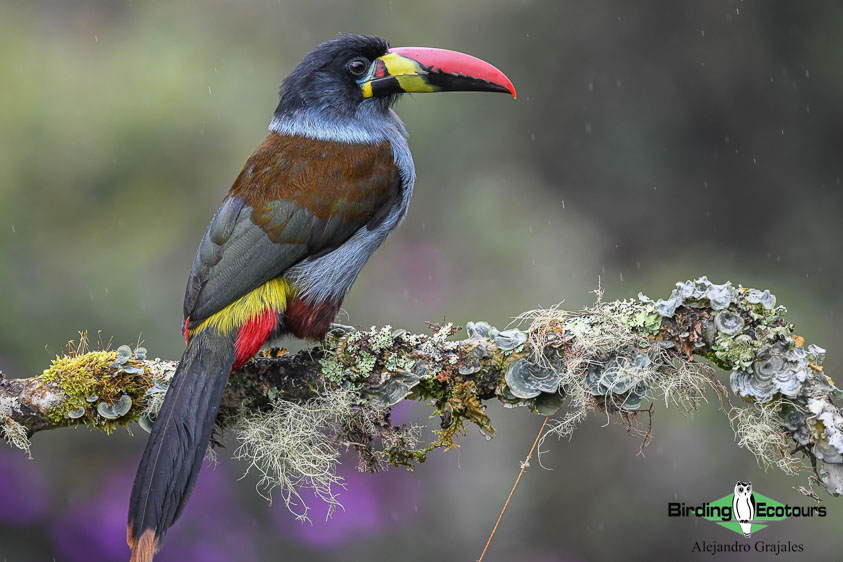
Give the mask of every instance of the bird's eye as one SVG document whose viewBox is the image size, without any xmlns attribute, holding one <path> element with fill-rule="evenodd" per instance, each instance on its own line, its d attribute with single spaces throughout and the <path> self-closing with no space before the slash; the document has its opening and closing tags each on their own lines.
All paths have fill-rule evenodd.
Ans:
<svg viewBox="0 0 843 562">
<path fill-rule="evenodd" d="M 346 68 L 350 73 L 356 76 L 360 76 L 364 74 L 367 69 L 369 65 L 369 61 L 364 58 L 355 58 L 347 63 Z"/>
</svg>

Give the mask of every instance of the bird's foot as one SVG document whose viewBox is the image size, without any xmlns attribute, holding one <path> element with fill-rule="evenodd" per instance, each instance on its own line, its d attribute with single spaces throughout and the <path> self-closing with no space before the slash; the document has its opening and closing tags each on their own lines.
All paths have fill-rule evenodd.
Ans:
<svg viewBox="0 0 843 562">
<path fill-rule="evenodd" d="M 270 347 L 262 350 L 261 355 L 262 357 L 277 358 L 282 357 L 288 353 L 287 349 L 283 347 Z"/>
</svg>

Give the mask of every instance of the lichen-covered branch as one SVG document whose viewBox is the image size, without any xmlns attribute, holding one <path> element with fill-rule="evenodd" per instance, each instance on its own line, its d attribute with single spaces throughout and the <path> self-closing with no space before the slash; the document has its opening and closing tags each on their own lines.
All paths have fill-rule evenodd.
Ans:
<svg viewBox="0 0 843 562">
<path fill-rule="evenodd" d="M 451 449 L 470 422 L 490 437 L 494 432 L 483 402 L 494 399 L 512 407 L 523 406 L 551 418 L 547 435 L 567 436 L 592 412 L 616 416 L 649 440 L 647 412 L 656 403 L 693 409 L 706 402 L 709 389 L 732 423 L 739 443 L 754 453 L 765 468 L 773 465 L 791 474 L 810 464 L 831 494 L 843 493 L 843 412 L 832 401 L 842 396 L 822 367 L 825 351 L 799 337 L 770 292 L 711 283 L 705 277 L 678 284 L 668 299 L 654 301 L 640 294 L 637 300 L 602 302 L 575 313 L 555 308 L 527 312 L 518 317 L 515 328 L 501 331 L 483 322 L 468 323 L 464 332 L 450 324 L 431 325 L 431 334 L 413 334 L 387 326 L 361 330 L 337 326 L 321 346 L 293 354 L 270 349 L 231 376 L 217 421 L 218 431 L 232 429 L 242 444 L 235 454 L 261 473 L 265 492 L 279 485 L 288 507 L 301 500 L 297 487 L 313 487 L 319 496 L 332 503 L 338 445 L 354 446 L 360 454 L 361 469 L 374 471 L 384 464 L 411 466 L 435 448 Z M 41 430 L 81 425 L 107 430 L 136 421 L 147 430 L 151 427 L 177 363 L 147 358 L 145 349 L 89 350 L 84 339 L 37 377 L 11 380 L 0 378 L 0 425 L 8 442 L 29 452 L 29 437 Z M 390 408 L 405 398 L 429 403 L 442 422 L 435 441 L 423 444 L 416 427 L 394 427 L 389 419 Z M 729 388 L 720 382 L 712 365 L 730 371 Z"/>
</svg>

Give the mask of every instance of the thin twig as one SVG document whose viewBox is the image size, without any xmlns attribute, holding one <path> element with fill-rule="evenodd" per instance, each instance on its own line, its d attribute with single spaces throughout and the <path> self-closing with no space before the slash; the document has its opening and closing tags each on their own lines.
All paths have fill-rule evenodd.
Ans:
<svg viewBox="0 0 843 562">
<path fill-rule="evenodd" d="M 522 465 L 519 474 L 496 522 L 488 540 L 477 562 L 482 562 L 486 552 L 492 540 L 500 522 L 517 487 L 519 483 L 520 479 L 529 463 L 529 462 L 549 419 L 548 415 L 544 420 L 544 421 L 532 446 L 528 455 Z"/>
</svg>

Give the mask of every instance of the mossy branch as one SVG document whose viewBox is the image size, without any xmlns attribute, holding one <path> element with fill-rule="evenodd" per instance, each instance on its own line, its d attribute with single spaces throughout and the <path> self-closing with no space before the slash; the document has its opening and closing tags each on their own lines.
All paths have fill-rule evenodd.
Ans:
<svg viewBox="0 0 843 562">
<path fill-rule="evenodd" d="M 435 448 L 452 448 L 470 421 L 488 436 L 495 434 L 483 403 L 493 399 L 552 417 L 545 435 L 568 436 L 593 411 L 617 417 L 649 441 L 649 410 L 658 402 L 691 410 L 706 402 L 709 389 L 733 425 L 739 444 L 753 452 L 764 467 L 775 466 L 791 474 L 812 465 L 823 485 L 834 495 L 843 492 L 843 413 L 832 401 L 842 396 L 822 367 L 825 351 L 799 337 L 770 292 L 716 284 L 702 278 L 678 284 L 669 298 L 654 301 L 640 294 L 637 300 L 602 302 L 575 313 L 556 308 L 526 312 L 517 318 L 516 328 L 500 331 L 483 322 L 468 323 L 462 340 L 453 324 L 430 325 L 431 334 L 412 334 L 386 326 L 362 330 L 336 326 L 321 346 L 293 354 L 270 349 L 233 374 L 225 392 L 217 423 L 219 431 L 232 427 L 242 444 L 236 455 L 260 471 L 266 491 L 280 485 L 288 507 L 301 497 L 294 491 L 301 486 L 315 488 L 319 496 L 332 503 L 337 444 L 351 445 L 359 451 L 362 470 L 376 471 L 384 464 L 411 466 Z M 0 379 L 0 425 L 8 442 L 29 452 L 29 438 L 40 430 L 82 425 L 107 430 L 137 421 L 147 430 L 151 427 L 177 363 L 147 358 L 145 349 L 89 350 L 83 339 L 40 375 L 26 379 Z M 392 427 L 389 408 L 407 398 L 429 403 L 442 420 L 435 442 L 422 444 L 416 427 Z M 728 387 L 718 380 L 713 365 L 731 372 Z M 743 408 L 733 405 L 734 396 L 743 400 Z"/>
</svg>

